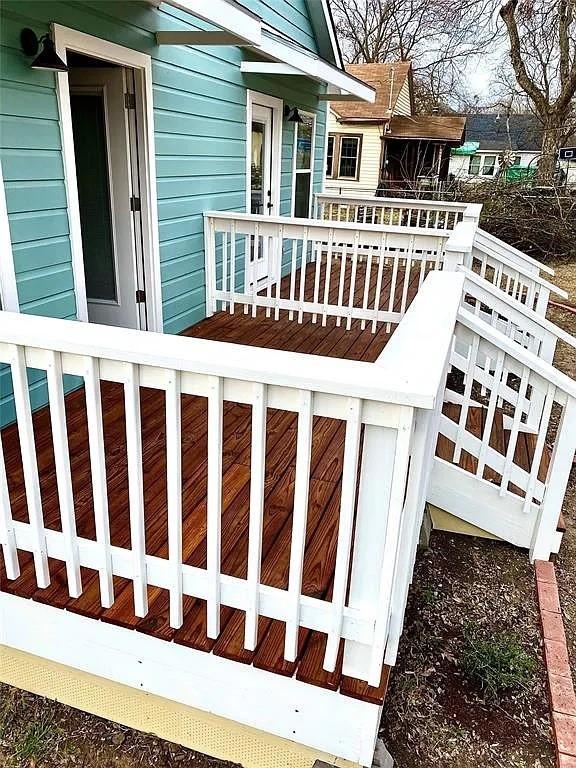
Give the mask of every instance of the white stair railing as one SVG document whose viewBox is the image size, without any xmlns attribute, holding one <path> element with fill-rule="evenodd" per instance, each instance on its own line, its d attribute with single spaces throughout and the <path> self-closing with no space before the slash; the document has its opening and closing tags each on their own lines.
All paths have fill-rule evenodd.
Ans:
<svg viewBox="0 0 576 768">
<path fill-rule="evenodd" d="M 502 247 L 494 247 L 492 243 L 486 243 L 483 238 L 475 235 L 473 250 L 464 261 L 465 266 L 478 274 L 513 299 L 521 302 L 541 315 L 545 316 L 550 294 L 553 293 L 566 299 L 566 292 L 558 288 L 540 275 L 537 268 L 525 260 L 520 260 L 515 254 Z"/>
<path fill-rule="evenodd" d="M 0 433 L 0 539 L 8 580 L 19 577 L 19 550 L 33 553 L 38 588 L 50 585 L 50 558 L 65 563 L 70 597 L 84 594 L 81 567 L 99 571 L 101 605 L 105 609 L 114 603 L 113 576 L 132 581 L 134 589 L 134 617 L 146 617 L 154 590 L 166 590 L 170 597 L 170 625 L 177 630 L 183 623 L 183 597 L 192 596 L 207 601 L 207 636 L 219 637 L 221 605 L 245 611 L 245 648 L 254 650 L 259 616 L 286 623 L 285 660 L 295 661 L 300 627 L 327 633 L 324 669 L 334 671 L 341 641 L 345 640 L 345 674 L 379 685 L 392 614 L 402 610 L 406 573 L 397 553 L 412 555 L 424 502 L 423 486 L 431 463 L 433 421 L 424 413 L 434 409 L 461 296 L 463 275 L 446 275 L 437 274 L 424 286 L 408 317 L 405 344 L 391 346 L 378 365 L 60 320 L 0 312 L 0 362 L 11 366 L 28 515 L 25 520 L 12 510 L 2 452 L 5 437 Z M 315 417 L 327 417 L 345 425 L 339 521 L 332 594 L 322 599 L 304 594 L 303 573 Z M 263 530 L 266 524 L 265 486 L 267 409 L 286 411 L 297 415 L 297 437 L 288 588 L 267 587 L 260 574 Z M 223 427 L 223 401 L 251 406 L 250 504 L 248 509 L 246 578 L 223 574 L 221 558 L 225 439 Z M 207 479 L 206 567 L 186 565 L 181 461 L 183 395 L 206 410 L 208 432 L 204 466 Z M 151 554 L 147 549 L 143 465 L 145 410 L 141 410 L 141 388 L 153 389 L 165 403 L 167 518 L 165 538 Z M 111 507 L 101 391 L 103 381 L 122 385 L 123 414 L 119 428 L 125 431 L 130 544 L 111 544 L 109 514 Z M 94 539 L 81 535 L 69 461 L 70 443 L 64 405 L 64 376 L 80 376 L 85 388 L 89 473 L 91 477 L 96 534 Z M 26 373 L 31 368 L 47 373 L 61 529 L 46 526 L 36 441 L 46 437 L 35 433 Z M 405 498 L 408 468 L 416 484 Z M 439 312 L 432 312 L 439 290 L 443 296 Z M 398 593 L 397 572 L 403 574 L 402 588 Z M 376 572 L 376 582 L 365 576 Z"/>
<path fill-rule="evenodd" d="M 554 274 L 554 269 L 548 265 L 526 254 L 490 233 L 478 227 L 476 238 L 476 245 L 489 249 L 505 257 L 510 261 L 517 263 L 526 270 L 539 274 L 543 272 L 553 276 Z"/>
<path fill-rule="evenodd" d="M 451 462 L 436 457 L 428 499 L 434 504 L 513 543 L 530 549 L 532 559 L 547 559 L 557 548 L 557 525 L 576 446 L 576 383 L 556 370 L 548 363 L 474 314 L 471 308 L 462 307 L 459 312 L 451 358 L 451 372 L 444 399 L 454 409 L 440 417 L 440 435 L 448 442 Z M 527 435 L 530 420 L 535 418 L 534 435 Z M 469 458 L 465 465 L 461 463 L 464 451 Z"/>
<path fill-rule="evenodd" d="M 451 202 L 365 196 L 339 195 L 323 193 L 315 195 L 316 218 L 341 222 L 397 226 L 450 231 L 461 221 L 470 221 L 478 225 L 482 205 Z"/>
<path fill-rule="evenodd" d="M 457 267 L 466 277 L 463 299 L 463 307 L 473 309 L 475 315 L 547 362 L 552 363 L 556 347 L 557 341 L 561 340 L 576 350 L 576 338 L 560 328 L 523 302 L 509 294 L 505 293 L 493 284 L 463 265 Z"/>
</svg>

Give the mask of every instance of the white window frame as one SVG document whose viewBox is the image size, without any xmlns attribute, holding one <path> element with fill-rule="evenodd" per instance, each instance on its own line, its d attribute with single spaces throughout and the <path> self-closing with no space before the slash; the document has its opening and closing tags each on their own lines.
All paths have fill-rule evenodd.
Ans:
<svg viewBox="0 0 576 768">
<path fill-rule="evenodd" d="M 491 152 L 481 153 L 477 152 L 469 157 L 467 175 L 473 178 L 493 178 L 495 175 L 498 168 L 498 152 Z M 484 168 L 486 161 L 489 158 L 495 157 L 493 172 L 489 174 L 484 174 Z M 472 158 L 477 156 L 479 160 L 478 174 L 470 173 L 470 167 Z"/>
<path fill-rule="evenodd" d="M 251 212 L 251 137 L 253 104 L 270 108 L 272 112 L 272 167 L 271 172 L 272 190 L 270 215 L 280 216 L 281 157 L 282 141 L 283 100 L 251 90 L 247 90 L 246 127 L 246 168 L 245 173 L 246 195 L 246 214 Z"/>
<path fill-rule="evenodd" d="M 317 119 L 316 113 L 309 111 L 299 110 L 301 115 L 312 118 L 312 133 L 310 159 L 310 169 L 297 169 L 297 143 L 299 123 L 294 123 L 293 151 L 292 174 L 291 207 L 291 216 L 295 216 L 295 206 L 296 182 L 297 174 L 310 174 L 310 187 L 308 213 L 308 218 L 312 218 L 313 199 L 314 193 L 313 189 L 315 166 L 315 155 L 316 141 Z"/>
<path fill-rule="evenodd" d="M 57 53 L 66 62 L 67 49 L 137 70 L 140 74 L 137 95 L 143 106 L 143 125 L 138 127 L 142 141 L 141 167 L 143 171 L 140 190 L 142 214 L 144 272 L 146 288 L 148 330 L 162 332 L 163 328 L 160 258 L 157 203 L 151 56 L 57 24 L 52 24 L 52 33 Z M 80 218 L 68 76 L 66 72 L 58 72 L 57 77 L 57 93 L 59 109 L 65 186 L 67 199 L 74 280 L 78 320 L 88 322 L 88 312 L 81 233 Z"/>
<path fill-rule="evenodd" d="M 0 163 L 0 253 L 2 256 L 0 259 L 0 297 L 2 310 L 17 312 L 20 311 L 11 239 L 7 209 L 5 190 L 2 172 L 2 168 Z"/>
</svg>

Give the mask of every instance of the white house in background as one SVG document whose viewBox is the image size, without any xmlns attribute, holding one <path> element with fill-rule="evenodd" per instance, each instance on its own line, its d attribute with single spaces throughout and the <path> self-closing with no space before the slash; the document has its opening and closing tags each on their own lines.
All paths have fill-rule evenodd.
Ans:
<svg viewBox="0 0 576 768">
<path fill-rule="evenodd" d="M 540 155 L 541 137 L 541 128 L 536 118 L 529 114 L 504 115 L 498 113 L 471 115 L 466 117 L 466 141 L 463 145 L 452 150 L 449 166 L 449 174 L 457 179 L 473 180 L 492 179 L 498 176 L 505 156 L 510 155 L 510 165 L 519 169 L 536 169 L 538 159 Z M 531 174 L 530 170 L 518 170 L 517 175 Z"/>
<path fill-rule="evenodd" d="M 414 115 L 412 71 L 410 61 L 391 63 L 354 64 L 345 66 L 348 73 L 372 86 L 376 92 L 376 100 L 369 104 L 347 101 L 330 103 L 328 126 L 327 159 L 325 185 L 326 192 L 373 195 L 377 190 L 412 187 L 447 178 L 450 148 L 460 145 L 463 139 L 466 119 L 460 116 Z"/>
</svg>

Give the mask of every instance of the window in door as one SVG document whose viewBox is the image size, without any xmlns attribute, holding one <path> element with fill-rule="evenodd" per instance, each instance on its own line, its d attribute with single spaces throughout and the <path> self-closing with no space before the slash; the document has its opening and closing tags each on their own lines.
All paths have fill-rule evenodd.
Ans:
<svg viewBox="0 0 576 768">
<path fill-rule="evenodd" d="M 297 217 L 309 218 L 311 214 L 311 203 L 314 145 L 315 121 L 314 115 L 300 112 L 303 122 L 295 124 L 295 155 L 293 185 L 293 215 Z"/>
<path fill-rule="evenodd" d="M 114 249 L 111 196 L 110 191 L 109 162 L 106 132 L 104 94 L 102 87 L 91 93 L 71 93 L 70 99 L 74 140 L 76 151 L 76 166 L 87 297 L 92 300 L 117 303 L 117 279 Z"/>
<path fill-rule="evenodd" d="M 252 121 L 251 144 L 251 213 L 261 214 L 263 212 L 264 168 L 264 149 L 265 127 L 263 123 Z"/>
</svg>

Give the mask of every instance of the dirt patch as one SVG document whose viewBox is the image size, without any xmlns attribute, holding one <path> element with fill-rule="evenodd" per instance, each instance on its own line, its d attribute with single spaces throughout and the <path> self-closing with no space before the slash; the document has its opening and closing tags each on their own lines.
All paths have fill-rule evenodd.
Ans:
<svg viewBox="0 0 576 768">
<path fill-rule="evenodd" d="M 551 768 L 554 763 L 533 582 L 533 572 L 525 554 L 506 544 L 476 539 L 469 539 L 436 532 L 432 537 L 430 549 L 420 555 L 410 596 L 400 656 L 393 675 L 382 724 L 382 735 L 399 768 L 434 766 L 468 768 L 503 766 L 510 768 Z M 506 631 L 516 635 L 524 650 L 537 661 L 536 670 L 525 689 L 487 701 L 479 690 L 464 677 L 462 662 L 466 634 L 471 626 L 488 634 Z"/>
</svg>

